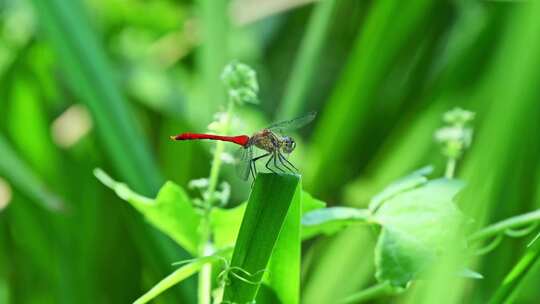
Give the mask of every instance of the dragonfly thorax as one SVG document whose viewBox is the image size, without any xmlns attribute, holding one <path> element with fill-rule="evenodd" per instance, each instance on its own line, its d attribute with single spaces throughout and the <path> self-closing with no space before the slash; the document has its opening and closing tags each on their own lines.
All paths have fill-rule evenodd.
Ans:
<svg viewBox="0 0 540 304">
<path fill-rule="evenodd" d="M 254 134 L 250 139 L 248 145 L 252 145 L 258 148 L 272 153 L 277 152 L 282 152 L 288 154 L 292 152 L 295 149 L 296 145 L 295 141 L 289 136 L 281 136 L 267 129 L 261 131 Z"/>
</svg>

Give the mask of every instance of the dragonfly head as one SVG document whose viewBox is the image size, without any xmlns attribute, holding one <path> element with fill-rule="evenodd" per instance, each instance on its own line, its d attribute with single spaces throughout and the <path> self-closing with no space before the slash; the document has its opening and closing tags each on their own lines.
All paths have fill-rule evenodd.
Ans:
<svg viewBox="0 0 540 304">
<path fill-rule="evenodd" d="M 296 143 L 293 138 L 292 138 L 288 136 L 284 136 L 282 139 L 283 144 L 282 145 L 282 151 L 285 153 L 289 154 L 294 151 L 295 147 L 296 147 Z"/>
</svg>

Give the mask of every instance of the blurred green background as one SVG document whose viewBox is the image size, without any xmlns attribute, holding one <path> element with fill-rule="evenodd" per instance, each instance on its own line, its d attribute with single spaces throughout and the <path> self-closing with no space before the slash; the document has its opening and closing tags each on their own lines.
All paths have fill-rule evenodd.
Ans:
<svg viewBox="0 0 540 304">
<path fill-rule="evenodd" d="M 204 131 L 226 104 L 224 89 L 219 76 L 226 63 L 236 59 L 251 65 L 258 73 L 261 104 L 242 107 L 236 111 L 235 132 L 249 134 L 273 121 L 291 118 L 315 109 L 320 114 L 314 123 L 297 135 L 300 143 L 292 158 L 304 174 L 304 188 L 331 205 L 365 206 L 370 197 L 391 181 L 425 164 L 435 164 L 439 175 L 443 173 L 445 161 L 432 137 L 444 112 L 458 105 L 476 112 L 475 133 L 472 148 L 458 165 L 458 175 L 470 185 L 459 204 L 476 219 L 479 226 L 540 207 L 539 163 L 540 3 L 536 1 L 247 0 L 1 0 L 0 13 L 0 303 L 129 303 L 175 268 L 170 263 L 187 258 L 186 252 L 144 222 L 138 214 L 95 180 L 91 169 L 101 167 L 139 192 L 151 196 L 168 178 L 185 187 L 190 180 L 208 176 L 212 145 L 208 143 L 172 143 L 167 136 L 184 131 Z M 302 277 L 304 303 L 329 303 L 372 284 L 374 232 L 361 228 L 352 228 L 333 237 L 319 238 L 305 244 Z M 456 303 L 485 303 L 525 251 L 526 239 L 505 239 L 499 248 L 476 262 L 476 269 L 486 278 L 451 289 Z M 531 269 L 516 292 L 516 303 L 536 303 L 540 297 L 538 265 Z M 195 303 L 196 287 L 194 278 L 159 297 L 159 303 Z M 246 198 L 250 185 L 239 182 L 229 164 L 222 177 L 232 184 L 234 203 Z"/>
</svg>

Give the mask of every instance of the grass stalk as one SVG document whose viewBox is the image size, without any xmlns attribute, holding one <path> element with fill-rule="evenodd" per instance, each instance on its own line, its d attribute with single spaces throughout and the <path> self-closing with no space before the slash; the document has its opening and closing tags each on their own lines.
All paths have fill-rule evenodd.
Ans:
<svg viewBox="0 0 540 304">
<path fill-rule="evenodd" d="M 330 22 L 338 0 L 328 0 L 317 3 L 310 19 L 308 27 L 300 48 L 299 54 L 292 71 L 285 94 L 284 99 L 278 112 L 278 117 L 294 117 L 299 115 L 310 83 L 314 75 L 322 48 L 330 25 Z"/>
<path fill-rule="evenodd" d="M 374 299 L 379 298 L 392 293 L 393 290 L 388 282 L 382 282 L 384 283 L 379 283 L 375 285 L 347 297 L 340 302 L 340 304 L 348 304 L 359 303 Z"/>
<path fill-rule="evenodd" d="M 217 140 L 209 178 L 209 183 L 203 208 L 203 218 L 201 224 L 201 247 L 199 250 L 199 256 L 202 257 L 208 256 L 213 254 L 215 250 L 212 242 L 212 238 L 210 218 L 210 212 L 213 207 L 214 195 L 217 188 L 222 161 L 222 157 L 225 147 L 225 143 Z M 212 276 L 212 263 L 207 263 L 202 268 L 199 274 L 198 285 L 198 304 L 211 304 Z M 227 134 L 230 128 L 230 125 L 234 109 L 234 100 L 229 100 L 223 124 L 222 134 Z"/>
</svg>

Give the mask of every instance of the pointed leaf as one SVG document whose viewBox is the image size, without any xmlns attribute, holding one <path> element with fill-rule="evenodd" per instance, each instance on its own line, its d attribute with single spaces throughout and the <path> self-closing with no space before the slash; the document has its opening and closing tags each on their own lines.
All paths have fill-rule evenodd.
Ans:
<svg viewBox="0 0 540 304">
<path fill-rule="evenodd" d="M 263 275 L 268 269 L 268 263 L 291 204 L 299 202 L 299 177 L 295 175 L 259 174 L 256 181 L 248 202 L 234 251 L 231 263 L 232 269 L 242 269 L 242 272 L 237 272 L 238 276 L 233 275 L 229 275 L 230 284 L 226 286 L 224 293 L 224 301 L 243 303 L 254 301 L 257 295 Z M 241 280 L 238 275 L 245 278 Z"/>
<path fill-rule="evenodd" d="M 191 276 L 198 272 L 205 264 L 213 262 L 219 260 L 219 257 L 214 255 L 215 256 L 208 256 L 196 259 L 190 263 L 183 266 L 178 269 L 152 287 L 149 291 L 135 301 L 134 300 L 134 304 L 142 304 L 147 303 L 157 297 L 161 293 Z"/>
<path fill-rule="evenodd" d="M 352 224 L 361 223 L 368 223 L 371 213 L 369 210 L 346 207 L 333 207 L 331 208 L 327 208 L 315 210 L 307 213 L 302 217 L 302 237 L 305 239 L 312 237 L 318 234 L 323 234 L 330 235 Z"/>
<path fill-rule="evenodd" d="M 145 216 L 148 221 L 156 227 L 174 240 L 181 246 L 194 255 L 196 254 L 199 242 L 199 237 L 198 228 L 200 221 L 200 215 L 193 206 L 189 198 L 181 187 L 171 182 L 166 182 L 157 195 L 156 199 L 151 199 L 140 195 L 134 192 L 125 184 L 116 182 L 100 169 L 94 171 L 95 176 L 105 185 L 115 191 L 118 196 L 129 203 Z"/>
</svg>

